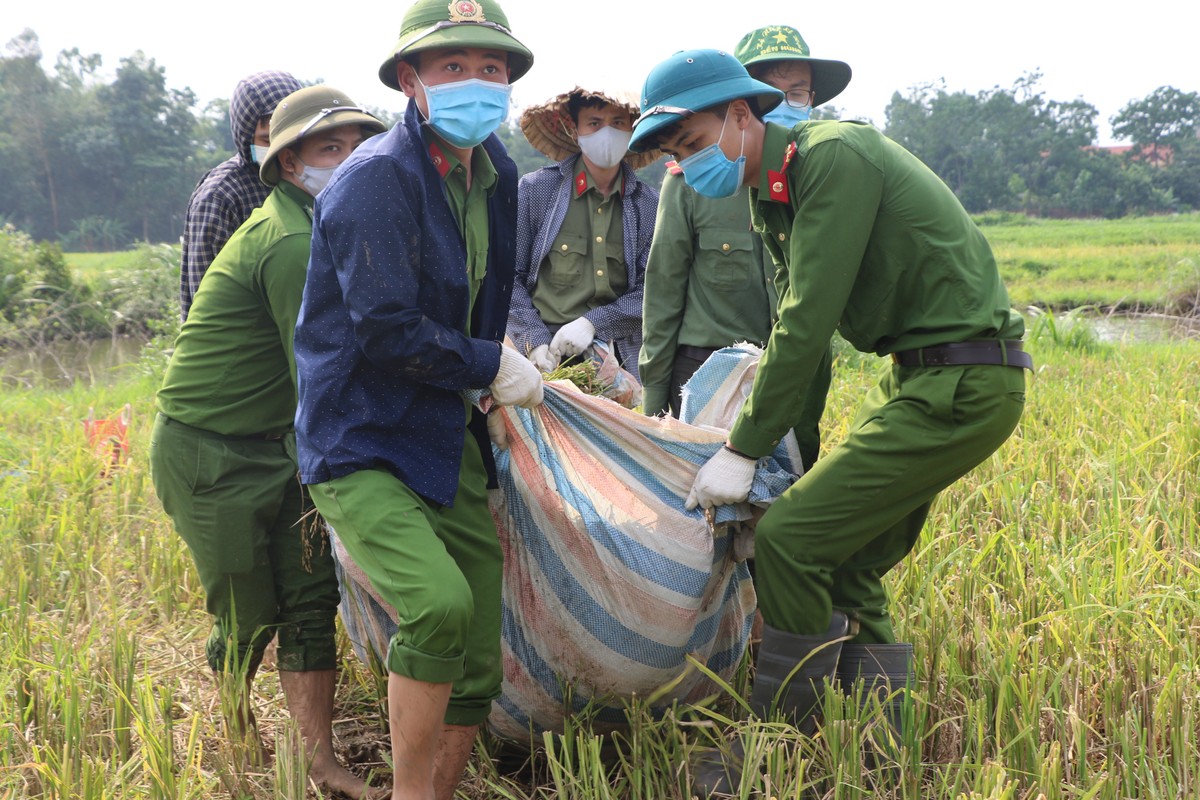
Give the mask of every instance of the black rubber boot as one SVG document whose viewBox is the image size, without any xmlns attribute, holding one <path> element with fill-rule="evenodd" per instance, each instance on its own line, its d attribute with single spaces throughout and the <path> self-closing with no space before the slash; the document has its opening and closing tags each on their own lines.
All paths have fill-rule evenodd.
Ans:
<svg viewBox="0 0 1200 800">
<path fill-rule="evenodd" d="M 819 719 L 826 681 L 833 681 L 845 639 L 857 630 L 857 623 L 841 611 L 834 610 L 829 630 L 823 635 L 802 635 L 789 633 L 764 624 L 750 704 L 755 714 L 764 719 L 769 719 L 774 709 L 807 735 L 814 733 Z"/>
<path fill-rule="evenodd" d="M 910 643 L 889 644 L 844 644 L 837 668 L 837 677 L 846 696 L 859 698 L 864 707 L 881 704 L 896 745 L 902 740 L 905 705 L 908 701 L 908 692 L 915 679 L 913 668 L 913 649 Z"/>
<path fill-rule="evenodd" d="M 752 712 L 762 719 L 771 719 L 771 711 L 776 710 L 804 733 L 810 735 L 816 730 L 826 683 L 834 678 L 844 639 L 857 631 L 857 621 L 851 619 L 843 612 L 835 610 L 828 631 L 820 635 L 799 635 L 780 630 L 765 624 L 756 662 L 756 671 L 750 701 Z M 740 784 L 744 752 L 739 738 L 732 743 L 728 753 L 712 748 L 699 751 L 691 760 L 692 796 L 703 798 L 732 794 Z"/>
</svg>

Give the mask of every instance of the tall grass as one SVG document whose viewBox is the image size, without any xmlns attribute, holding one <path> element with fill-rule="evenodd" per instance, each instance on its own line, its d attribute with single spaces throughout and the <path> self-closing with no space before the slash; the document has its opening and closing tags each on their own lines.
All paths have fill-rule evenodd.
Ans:
<svg viewBox="0 0 1200 800">
<path fill-rule="evenodd" d="M 523 771 L 480 757 L 460 792 L 464 798 L 686 798 L 687 756 L 694 748 L 740 736 L 753 766 L 739 796 L 854 798 L 1109 800 L 1200 797 L 1200 343 L 1103 345 L 1059 333 L 1030 338 L 1038 369 L 1029 382 L 1027 411 L 1017 432 L 994 457 L 941 495 L 915 552 L 890 578 L 899 635 L 915 644 L 918 678 L 910 730 L 897 749 L 877 748 L 871 712 L 832 696 L 823 735 L 810 740 L 775 722 L 740 722 L 736 704 L 719 695 L 703 711 L 681 708 L 656 720 L 635 702 L 628 732 L 602 737 L 582 718 L 543 738 Z M 189 557 L 154 498 L 145 461 L 155 379 L 132 377 L 116 387 L 51 392 L 13 388 L 0 398 L 0 797 L 101 798 L 299 797 L 305 768 L 268 658 L 255 685 L 254 703 L 275 763 L 248 770 L 228 756 L 217 694 L 202 653 L 209 622 Z M 341 755 L 386 775 L 379 683 L 349 656 L 342 672 L 336 730 Z M 115 410 L 128 401 L 135 407 L 131 461 L 107 476 L 82 436 L 87 409 Z M 840 440 L 880 362 L 840 352 L 824 435 L 829 444 Z M 730 690 L 745 692 L 744 673 Z"/>
</svg>

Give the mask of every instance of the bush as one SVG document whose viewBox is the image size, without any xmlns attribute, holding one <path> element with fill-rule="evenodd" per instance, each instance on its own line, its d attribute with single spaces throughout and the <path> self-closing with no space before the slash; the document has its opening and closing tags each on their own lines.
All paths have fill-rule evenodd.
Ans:
<svg viewBox="0 0 1200 800">
<path fill-rule="evenodd" d="M 140 245 L 129 267 L 104 273 L 88 282 L 74 278 L 57 244 L 35 243 L 28 236 L 10 227 L 0 228 L 0 348 L 15 346 L 38 347 L 59 339 L 90 339 L 129 335 L 147 337 L 162 333 L 179 316 L 178 289 L 180 258 L 178 248 L 167 245 Z"/>
<path fill-rule="evenodd" d="M 133 262 L 127 267 L 107 273 L 100 278 L 96 288 L 99 302 L 109 316 L 109 323 L 113 332 L 120 334 L 150 335 L 158 332 L 162 320 L 179 319 L 179 278 L 181 266 L 181 254 L 178 247 L 164 244 L 139 244 Z"/>
<path fill-rule="evenodd" d="M 0 318 L 10 322 L 15 319 L 19 306 L 17 299 L 22 295 L 25 285 L 35 273 L 36 259 L 33 241 L 29 236 L 15 228 L 9 223 L 0 228 Z"/>
</svg>

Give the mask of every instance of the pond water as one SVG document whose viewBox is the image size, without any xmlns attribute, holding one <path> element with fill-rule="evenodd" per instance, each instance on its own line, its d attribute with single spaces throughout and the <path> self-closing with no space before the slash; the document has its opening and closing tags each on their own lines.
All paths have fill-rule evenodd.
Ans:
<svg viewBox="0 0 1200 800">
<path fill-rule="evenodd" d="M 67 388 L 77 381 L 92 386 L 108 386 L 119 382 L 135 364 L 145 343 L 145 339 L 123 337 L 86 341 L 61 341 L 46 347 L 15 349 L 0 352 L 0 388 L 56 387 Z"/>
<path fill-rule="evenodd" d="M 1076 318 L 1092 327 L 1101 342 L 1118 343 L 1143 343 L 1200 338 L 1200 318 L 1178 317 L 1153 314 L 1138 314 L 1136 315 L 1110 315 Z"/>
</svg>

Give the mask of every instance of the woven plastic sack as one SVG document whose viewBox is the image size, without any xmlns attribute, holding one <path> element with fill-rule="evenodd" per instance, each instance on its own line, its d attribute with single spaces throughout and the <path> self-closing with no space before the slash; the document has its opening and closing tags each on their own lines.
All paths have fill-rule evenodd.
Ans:
<svg viewBox="0 0 1200 800">
<path fill-rule="evenodd" d="M 731 677 L 744 651 L 756 602 L 746 565 L 735 557 L 730 522 L 753 516 L 753 504 L 766 505 L 793 481 L 799 463 L 785 446 L 759 464 L 749 503 L 719 509 L 711 524 L 700 510 L 686 511 L 683 504 L 697 470 L 726 440 L 724 428 L 694 426 L 668 417 L 649 418 L 605 398 L 584 395 L 567 382 L 547 383 L 544 403 L 536 409 L 503 408 L 510 448 L 496 454 L 501 490 L 493 494 L 492 510 L 504 552 L 503 619 L 504 684 L 488 722 L 493 733 L 521 743 L 545 730 L 561 730 L 566 715 L 586 708 L 597 729 L 622 727 L 624 699 L 656 695 L 658 707 L 699 699 L 715 689 L 706 675 L 689 664 L 689 655 L 723 679 Z M 381 602 L 334 536 L 334 549 L 343 583 L 342 617 L 357 654 L 378 669 L 395 628 L 395 614 Z M 701 410 L 700 396 L 710 391 L 717 407 L 729 407 L 724 393 L 744 391 L 746 359 L 757 361 L 757 351 L 742 349 L 711 360 L 702 368 L 692 404 Z"/>
</svg>

